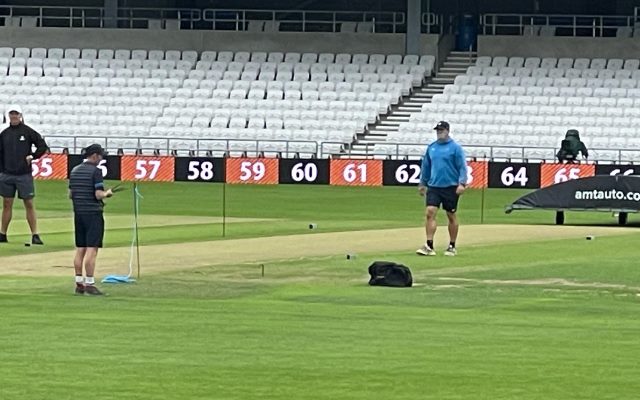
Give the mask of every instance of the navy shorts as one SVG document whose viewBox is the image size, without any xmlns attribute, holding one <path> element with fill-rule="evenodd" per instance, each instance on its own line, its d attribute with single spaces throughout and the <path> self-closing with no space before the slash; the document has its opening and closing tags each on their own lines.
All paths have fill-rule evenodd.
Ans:
<svg viewBox="0 0 640 400">
<path fill-rule="evenodd" d="M 439 208 L 441 206 L 446 211 L 451 213 L 455 213 L 457 209 L 459 196 L 456 193 L 457 186 L 452 186 L 443 188 L 437 187 L 428 187 L 427 191 L 426 200 L 426 206 L 434 206 Z"/>
<path fill-rule="evenodd" d="M 103 213 L 92 213 L 82 214 L 74 213 L 75 239 L 75 245 L 80 248 L 89 247 L 101 248 L 103 246 L 104 226 Z"/>
<path fill-rule="evenodd" d="M 17 175 L 13 175 L 4 173 L 0 173 L 0 196 L 8 198 L 14 198 L 17 192 L 19 198 L 25 200 L 31 199 L 35 197 L 34 181 L 31 174 Z"/>
</svg>

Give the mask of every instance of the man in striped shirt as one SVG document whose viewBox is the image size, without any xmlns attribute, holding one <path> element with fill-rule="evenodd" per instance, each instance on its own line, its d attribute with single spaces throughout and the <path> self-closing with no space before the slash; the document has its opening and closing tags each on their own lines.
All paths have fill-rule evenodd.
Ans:
<svg viewBox="0 0 640 400">
<path fill-rule="evenodd" d="M 83 150 L 82 154 L 85 161 L 74 168 L 71 172 L 69 182 L 69 196 L 73 203 L 76 251 L 74 261 L 76 289 L 75 294 L 102 295 L 101 291 L 95 286 L 94 274 L 98 249 L 102 247 L 104 234 L 103 199 L 114 195 L 111 189 L 105 190 L 102 173 L 98 166 L 100 162 L 106 154 L 103 148 L 98 144 L 92 144 Z M 83 266 L 87 276 L 83 278 Z"/>
</svg>

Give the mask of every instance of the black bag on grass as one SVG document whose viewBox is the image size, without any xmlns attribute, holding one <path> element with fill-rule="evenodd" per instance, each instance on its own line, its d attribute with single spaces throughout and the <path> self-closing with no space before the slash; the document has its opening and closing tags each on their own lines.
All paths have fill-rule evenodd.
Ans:
<svg viewBox="0 0 640 400">
<path fill-rule="evenodd" d="M 375 286 L 407 287 L 412 287 L 412 275 L 410 269 L 404 265 L 391 262 L 381 261 L 377 261 L 369 266 L 368 270 L 371 277 L 368 285 Z"/>
</svg>

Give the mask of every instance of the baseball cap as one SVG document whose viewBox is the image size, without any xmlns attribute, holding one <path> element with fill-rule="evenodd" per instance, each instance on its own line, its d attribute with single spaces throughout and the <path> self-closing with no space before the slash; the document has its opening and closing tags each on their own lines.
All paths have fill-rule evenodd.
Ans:
<svg viewBox="0 0 640 400">
<path fill-rule="evenodd" d="M 104 156 L 108 154 L 100 144 L 92 144 L 82 150 L 82 156 L 84 157 L 88 157 L 94 154 L 98 154 Z"/>
<path fill-rule="evenodd" d="M 448 122 L 444 121 L 439 121 L 435 127 L 433 128 L 434 130 L 443 129 L 449 130 L 450 126 Z"/>
<path fill-rule="evenodd" d="M 20 106 L 15 104 L 8 106 L 7 111 L 7 113 L 13 112 L 17 112 L 21 114 L 22 114 L 22 110 Z"/>
</svg>

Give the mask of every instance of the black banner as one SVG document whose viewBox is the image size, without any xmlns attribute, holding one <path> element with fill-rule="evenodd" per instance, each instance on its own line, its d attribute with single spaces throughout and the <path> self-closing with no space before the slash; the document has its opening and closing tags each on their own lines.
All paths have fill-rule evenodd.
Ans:
<svg viewBox="0 0 640 400">
<path fill-rule="evenodd" d="M 640 165 L 622 165 L 600 164 L 595 164 L 595 175 L 640 175 Z"/>
<path fill-rule="evenodd" d="M 279 159 L 279 183 L 284 184 L 329 184 L 329 160 L 321 159 Z"/>
<path fill-rule="evenodd" d="M 103 178 L 106 180 L 121 180 L 120 156 L 114 155 L 113 156 L 109 155 L 104 158 L 99 164 L 98 167 L 102 172 Z M 79 155 L 68 155 L 67 162 L 67 176 L 70 176 L 71 170 L 76 166 L 83 162 L 83 158 Z"/>
<path fill-rule="evenodd" d="M 421 160 L 383 160 L 383 185 L 404 186 L 416 186 L 420 183 L 421 169 Z"/>
<path fill-rule="evenodd" d="M 613 176 L 602 175 L 591 177 L 571 180 L 540 189 L 521 197 L 506 209 L 507 214 L 513 210 L 524 209 L 582 210 L 633 212 L 640 210 L 640 176 L 629 176 L 619 175 Z"/>
<path fill-rule="evenodd" d="M 540 178 L 540 164 L 515 163 L 503 162 L 490 162 L 488 170 L 488 188 L 539 188 L 541 183 Z"/>
<path fill-rule="evenodd" d="M 202 182 L 225 182 L 225 159 L 221 158 L 193 157 L 175 157 L 175 172 L 174 179 L 177 181 Z"/>
</svg>

